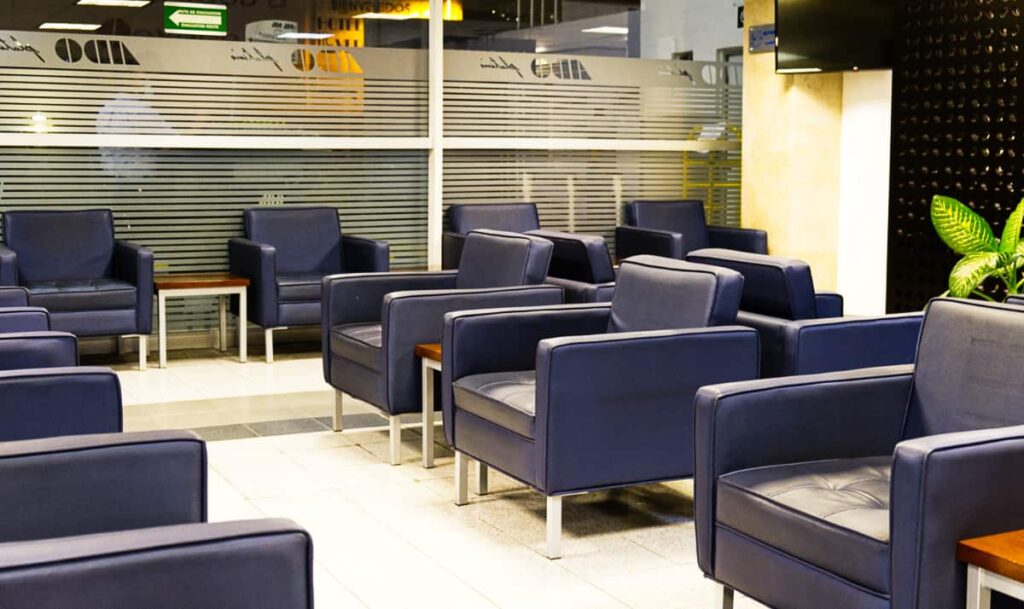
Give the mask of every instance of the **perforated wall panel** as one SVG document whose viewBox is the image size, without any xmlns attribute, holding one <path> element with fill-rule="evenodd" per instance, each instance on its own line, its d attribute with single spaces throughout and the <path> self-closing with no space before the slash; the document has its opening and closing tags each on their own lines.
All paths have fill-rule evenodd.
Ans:
<svg viewBox="0 0 1024 609">
<path fill-rule="evenodd" d="M 959 1 L 907 0 L 901 8 L 894 75 L 894 101 L 888 271 L 888 306 L 891 311 L 918 311 L 932 298 L 946 290 L 948 274 L 957 259 L 938 238 L 930 222 L 930 201 L 935 194 L 954 196 L 978 211 L 1001 233 L 1003 222 L 1024 194 L 1024 151 L 1021 147 L 1020 105 L 1022 68 L 1022 6 L 1022 0 L 983 0 Z"/>
</svg>

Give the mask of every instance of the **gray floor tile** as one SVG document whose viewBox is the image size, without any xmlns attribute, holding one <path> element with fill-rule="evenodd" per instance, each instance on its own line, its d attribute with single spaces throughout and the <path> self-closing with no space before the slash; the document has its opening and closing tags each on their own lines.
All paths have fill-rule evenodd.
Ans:
<svg viewBox="0 0 1024 609">
<path fill-rule="evenodd" d="M 259 436 L 270 436 L 327 431 L 331 429 L 330 425 L 326 425 L 318 419 L 308 418 L 297 419 L 249 423 L 245 425 Z"/>
<path fill-rule="evenodd" d="M 245 425 L 238 424 L 234 425 L 213 426 L 193 429 L 201 438 L 207 441 L 233 440 L 258 437 L 256 433 L 246 427 Z"/>
</svg>

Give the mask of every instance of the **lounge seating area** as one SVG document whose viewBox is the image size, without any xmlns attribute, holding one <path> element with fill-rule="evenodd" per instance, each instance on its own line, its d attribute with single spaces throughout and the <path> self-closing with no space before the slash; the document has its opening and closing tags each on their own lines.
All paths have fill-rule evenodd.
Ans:
<svg viewBox="0 0 1024 609">
<path fill-rule="evenodd" d="M 0 609 L 1024 609 L 1024 139 L 1021 135 L 1024 0 L 236 0 L 214 3 L 141 0 L 0 0 Z"/>
<path fill-rule="evenodd" d="M 1001 304 L 939 298 L 922 313 L 844 318 L 844 296 L 816 290 L 808 263 L 734 248 L 687 248 L 705 228 L 672 237 L 675 256 L 635 255 L 614 260 L 602 237 L 534 229 L 535 206 L 515 205 L 524 231 L 475 228 L 459 239 L 458 269 L 438 272 L 389 271 L 389 244 L 343 234 L 334 209 L 312 208 L 245 211 L 245 234 L 226 243 L 233 275 L 247 280 L 249 320 L 265 332 L 267 357 L 261 364 L 221 363 L 217 367 L 322 367 L 322 381 L 307 381 L 321 417 L 241 425 L 251 440 L 228 425 L 162 429 L 133 415 L 146 405 L 123 397 L 165 371 L 82 365 L 81 345 L 97 332 L 129 332 L 143 326 L 91 326 L 123 314 L 100 308 L 107 298 L 62 301 L 56 295 L 121 289 L 118 276 L 136 276 L 136 286 L 154 285 L 152 251 L 114 242 L 111 211 L 5 213 L 7 286 L 0 288 L 0 440 L 9 491 L 0 491 L 10 548 L 0 598 L 13 607 L 63 607 L 73 597 L 101 605 L 115 587 L 122 606 L 201 606 L 216 597 L 218 607 L 308 607 L 320 582 L 332 593 L 328 606 L 364 606 L 353 598 L 338 605 L 337 590 L 366 590 L 342 571 L 310 562 L 319 538 L 334 539 L 333 524 L 307 511 L 364 519 L 410 492 L 411 504 L 394 513 L 400 520 L 423 508 L 422 524 L 458 535 L 467 526 L 477 540 L 509 536 L 537 561 L 569 560 L 569 573 L 602 591 L 614 579 L 590 573 L 616 543 L 675 570 L 696 566 L 708 578 L 700 606 L 733 607 L 737 597 L 778 607 L 954 607 L 966 588 L 956 542 L 1014 528 L 1017 485 L 976 486 L 978 480 L 1013 480 L 1018 382 L 994 370 L 1015 370 L 1024 339 L 1019 297 Z M 313 361 L 300 350 L 274 362 L 271 333 L 285 325 L 319 325 L 322 356 Z M 33 247 L 29 235 L 84 226 L 88 246 L 57 255 Z M 693 209 L 691 202 L 644 202 L 626 206 L 630 218 L 680 218 Z M 494 210 L 452 210 L 453 217 L 507 225 L 516 219 L 497 204 Z M 733 246 L 763 249 L 764 233 L 732 231 Z M 410 553 L 425 538 L 386 518 Z M 389 491 L 367 504 L 347 491 L 370 492 L 381 481 Z M 49 594 L 47 581 L 75 582 L 73 596 Z M 208 464 L 207 451 L 223 443 L 224 465 Z M 86 252 L 96 252 L 92 264 L 62 271 Z M 208 523 L 211 496 L 225 516 Z M 327 561 L 343 548 L 328 540 Z M 294 493 L 313 492 L 308 508 Z M 242 323 L 240 298 L 230 306 Z M 134 320 L 153 318 L 125 308 Z M 132 303 L 145 301 L 132 286 Z"/>
</svg>

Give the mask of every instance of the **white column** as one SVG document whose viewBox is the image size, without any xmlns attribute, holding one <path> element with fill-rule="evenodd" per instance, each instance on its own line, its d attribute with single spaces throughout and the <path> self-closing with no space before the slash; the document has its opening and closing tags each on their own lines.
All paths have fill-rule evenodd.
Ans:
<svg viewBox="0 0 1024 609">
<path fill-rule="evenodd" d="M 844 295 L 846 315 L 876 315 L 885 313 L 886 301 L 888 220 L 892 86 L 892 71 L 871 71 L 844 74 L 840 151 L 840 195 L 838 219 L 837 268 L 837 290 Z"/>
<path fill-rule="evenodd" d="M 439 270 L 441 266 L 441 249 L 443 218 L 443 93 L 444 69 L 443 36 L 444 32 L 443 9 L 443 0 L 430 0 L 429 45 L 428 54 L 429 74 L 428 126 L 430 143 L 428 177 L 428 267 L 432 270 Z"/>
</svg>

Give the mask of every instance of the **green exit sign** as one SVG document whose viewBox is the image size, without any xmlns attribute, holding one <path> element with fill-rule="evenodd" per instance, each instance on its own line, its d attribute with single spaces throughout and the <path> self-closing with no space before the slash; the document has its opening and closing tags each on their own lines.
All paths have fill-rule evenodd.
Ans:
<svg viewBox="0 0 1024 609">
<path fill-rule="evenodd" d="M 226 5 L 189 2 L 178 2 L 166 1 L 164 5 L 164 33 L 173 34 L 213 36 L 227 36 L 227 9 Z"/>
</svg>

